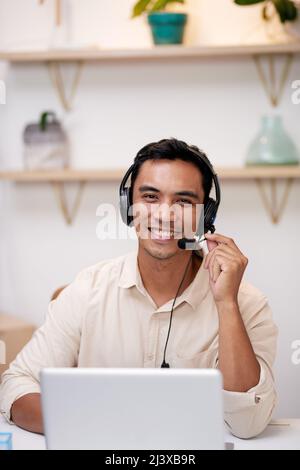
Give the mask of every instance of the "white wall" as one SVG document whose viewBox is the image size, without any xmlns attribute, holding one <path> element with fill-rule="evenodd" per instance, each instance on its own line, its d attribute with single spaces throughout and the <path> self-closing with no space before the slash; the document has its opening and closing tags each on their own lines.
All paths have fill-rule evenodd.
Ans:
<svg viewBox="0 0 300 470">
<path fill-rule="evenodd" d="M 0 67 L 0 79 L 5 79 L 7 86 L 7 106 L 0 105 L 0 168 L 22 168 L 22 145 L 21 134 L 25 124 L 36 120 L 41 110 L 54 109 L 63 120 L 72 141 L 72 165 L 76 167 L 128 167 L 139 147 L 153 140 L 174 136 L 196 144 L 206 150 L 215 165 L 238 165 L 243 163 L 248 144 L 257 132 L 261 115 L 272 111 L 259 84 L 254 66 L 250 59 L 228 59 L 184 62 L 97 64 L 86 66 L 73 112 L 67 116 L 63 113 L 50 84 L 46 68 L 42 65 Z M 117 186 L 113 184 L 88 185 L 78 217 L 72 227 L 66 226 L 58 210 L 51 188 L 46 184 L 26 185 L 0 184 L 0 309 L 40 324 L 44 321 L 50 295 L 55 288 L 71 281 L 79 270 L 102 259 L 123 254 L 135 246 L 133 241 L 99 241 L 96 237 L 96 208 L 100 202 L 117 202 Z M 279 348 L 276 371 L 280 401 L 276 416 L 300 418 L 300 367 L 291 363 L 291 343 L 300 337 L 299 264 L 300 258 L 299 183 L 295 183 L 283 219 L 279 225 L 273 226 L 263 208 L 254 182 L 223 184 L 223 200 L 218 222 L 218 231 L 233 237 L 250 260 L 246 277 L 268 295 L 280 332 Z M 74 8 L 71 32 L 74 43 L 100 44 L 104 47 L 130 47 L 151 45 L 148 27 L 141 18 L 133 22 L 128 19 L 132 0 L 73 0 Z M 259 22 L 260 8 L 243 9 L 233 6 L 231 0 L 190 0 L 189 9 L 194 14 L 187 33 L 187 43 L 231 42 L 263 40 L 265 33 Z M 44 7 L 38 7 L 35 0 L 0 0 L 0 47 L 47 47 L 52 40 L 52 2 L 48 0 Z M 294 64 L 279 112 L 283 117 L 290 134 L 300 147 L 299 123 L 300 107 L 291 103 L 291 81 L 300 78 L 300 62 L 298 58 Z M 74 186 L 68 189 L 69 196 L 74 197 Z"/>
</svg>

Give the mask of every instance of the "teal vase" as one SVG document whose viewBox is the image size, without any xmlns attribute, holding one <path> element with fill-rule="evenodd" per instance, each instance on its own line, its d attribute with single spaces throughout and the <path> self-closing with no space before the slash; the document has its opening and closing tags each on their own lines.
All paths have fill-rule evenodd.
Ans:
<svg viewBox="0 0 300 470">
<path fill-rule="evenodd" d="M 262 125 L 259 134 L 251 144 L 247 156 L 246 165 L 295 165 L 299 164 L 299 154 L 295 144 L 288 134 L 286 132 L 283 125 L 281 116 L 278 115 L 274 116 L 264 116 L 262 119 Z"/>
<path fill-rule="evenodd" d="M 187 14 L 181 13 L 161 12 L 148 13 L 148 22 L 151 27 L 154 44 L 159 45 L 178 44 L 182 44 L 184 35 L 185 26 L 187 22 Z"/>
</svg>

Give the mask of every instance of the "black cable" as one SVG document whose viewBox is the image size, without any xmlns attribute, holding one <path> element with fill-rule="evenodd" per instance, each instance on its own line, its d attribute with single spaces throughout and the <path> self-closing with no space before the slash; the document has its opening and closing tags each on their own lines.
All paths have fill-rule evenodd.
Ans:
<svg viewBox="0 0 300 470">
<path fill-rule="evenodd" d="M 193 254 L 192 254 L 189 261 L 187 265 L 181 282 L 179 286 L 178 290 L 174 299 L 171 311 L 169 325 L 168 333 L 164 350 L 163 362 L 162 363 L 161 368 L 170 368 L 170 366 L 166 361 L 166 353 L 170 334 L 172 323 L 173 316 L 173 312 L 175 305 L 175 303 L 179 294 L 180 290 L 182 286 L 188 271 L 188 269 L 192 260 Z"/>
</svg>

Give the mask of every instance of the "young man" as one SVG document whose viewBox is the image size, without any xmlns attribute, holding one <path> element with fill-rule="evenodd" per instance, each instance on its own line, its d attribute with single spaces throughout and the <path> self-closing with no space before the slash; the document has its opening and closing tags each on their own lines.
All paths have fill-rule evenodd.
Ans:
<svg viewBox="0 0 300 470">
<path fill-rule="evenodd" d="M 180 249 L 176 235 L 178 227 L 164 208 L 177 207 L 182 215 L 187 210 L 194 217 L 197 204 L 207 204 L 212 185 L 212 175 L 203 162 L 207 157 L 197 149 L 177 140 L 173 139 L 147 145 L 137 156 L 131 178 L 131 201 L 144 208 L 144 236 L 135 218 L 134 224 L 138 234 L 138 252 L 111 260 L 101 262 L 83 271 L 50 305 L 46 322 L 4 374 L 1 389 L 0 408 L 5 417 L 21 427 L 34 432 L 43 432 L 40 398 L 39 373 L 45 367 L 161 367 L 169 329 L 170 313 L 173 307 L 173 321 L 166 349 L 166 361 L 172 368 L 219 368 L 223 375 L 224 386 L 225 420 L 231 432 L 238 437 L 249 438 L 260 434 L 270 421 L 276 398 L 272 370 L 276 346 L 277 332 L 267 300 L 258 290 L 242 280 L 248 261 L 231 238 L 218 234 L 206 234 L 209 253 L 204 259 L 196 252 Z M 201 154 L 198 159 L 195 149 Z"/>
</svg>

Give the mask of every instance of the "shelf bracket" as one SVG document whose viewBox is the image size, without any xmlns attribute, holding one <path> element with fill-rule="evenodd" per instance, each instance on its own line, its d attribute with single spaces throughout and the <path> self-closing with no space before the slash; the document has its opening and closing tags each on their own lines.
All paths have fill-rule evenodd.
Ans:
<svg viewBox="0 0 300 470">
<path fill-rule="evenodd" d="M 67 225 L 72 225 L 78 212 L 81 203 L 84 190 L 86 183 L 81 181 L 79 185 L 73 206 L 70 210 L 66 200 L 65 188 L 64 183 L 58 182 L 53 182 L 52 185 L 58 204 L 59 208 L 62 213 L 64 218 Z"/>
<path fill-rule="evenodd" d="M 78 89 L 84 65 L 84 61 L 77 61 L 75 64 L 76 68 L 74 78 L 71 85 L 71 90 L 68 98 L 66 91 L 66 87 L 63 78 L 61 67 L 62 64 L 59 62 L 53 61 L 55 62 L 49 62 L 47 63 L 51 80 L 54 87 L 58 96 L 60 102 L 66 112 L 71 112 L 75 96 Z"/>
<path fill-rule="evenodd" d="M 278 183 L 277 179 L 272 179 L 268 180 L 270 187 L 270 197 L 268 197 L 267 191 L 263 180 L 256 178 L 255 180 L 259 190 L 265 208 L 268 213 L 273 224 L 278 224 L 282 217 L 284 211 L 287 205 L 288 200 L 294 179 L 290 178 L 285 179 L 284 191 L 280 203 L 278 201 Z"/>
<path fill-rule="evenodd" d="M 289 75 L 293 62 L 294 56 L 292 53 L 284 55 L 284 61 L 282 70 L 280 76 L 276 76 L 276 67 L 274 54 L 266 57 L 268 68 L 268 75 L 265 69 L 262 62 L 263 55 L 253 56 L 256 67 L 260 81 L 272 106 L 276 107 L 279 105 L 283 95 L 284 89 L 288 80 Z"/>
<path fill-rule="evenodd" d="M 59 26 L 61 25 L 62 20 L 61 16 L 62 18 L 61 7 L 62 9 L 61 0 L 55 0 L 55 17 L 56 25 Z M 39 4 L 42 5 L 44 4 L 46 0 L 39 0 Z"/>
</svg>

